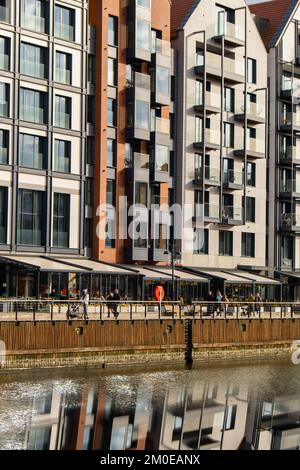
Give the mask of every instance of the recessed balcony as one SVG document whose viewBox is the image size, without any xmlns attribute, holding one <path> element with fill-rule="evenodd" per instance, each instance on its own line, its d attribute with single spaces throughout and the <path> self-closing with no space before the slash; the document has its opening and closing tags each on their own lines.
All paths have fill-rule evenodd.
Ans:
<svg viewBox="0 0 300 470">
<path fill-rule="evenodd" d="M 224 172 L 223 181 L 223 185 L 224 189 L 240 190 L 244 188 L 243 179 L 243 174 L 244 173 L 233 170 L 229 169 L 231 170 L 227 170 Z"/>
<path fill-rule="evenodd" d="M 205 184 L 207 186 L 220 186 L 220 169 L 218 168 L 214 168 L 210 166 L 205 166 L 204 171 L 204 176 L 203 173 L 203 168 L 197 168 L 195 169 L 194 180 L 194 185 L 201 185 Z"/>
<path fill-rule="evenodd" d="M 292 101 L 293 99 L 294 104 L 296 99 L 300 99 L 300 79 L 294 78 L 293 80 L 291 76 L 283 76 L 282 79 L 280 93 L 280 97 L 288 101 Z"/>
<path fill-rule="evenodd" d="M 234 206 L 226 206 L 226 204 L 223 208 L 222 213 L 222 224 L 231 225 L 243 225 L 243 208 Z"/>
<path fill-rule="evenodd" d="M 284 147 L 280 147 L 279 160 L 280 165 L 291 166 L 292 164 L 296 165 L 300 165 L 300 142 L 299 145 L 289 146 Z"/>
<path fill-rule="evenodd" d="M 293 197 L 296 198 L 300 198 L 300 180 L 294 179 L 293 180 L 289 179 L 281 179 L 280 182 L 279 186 L 280 196 L 284 198 L 289 198 Z"/>
<path fill-rule="evenodd" d="M 196 228 L 202 226 L 203 222 L 210 223 L 218 223 L 220 219 L 219 206 L 217 205 L 212 204 L 208 203 L 203 204 L 196 204 L 195 208 L 195 212 L 193 218 L 194 225 Z"/>
<path fill-rule="evenodd" d="M 282 214 L 281 215 L 280 222 L 280 226 L 282 230 L 292 232 L 300 232 L 300 214 L 288 213 L 284 213 Z"/>
<path fill-rule="evenodd" d="M 225 46 L 232 48 L 244 46 L 245 42 L 245 30 L 240 26 L 236 24 L 226 21 L 225 16 L 220 19 L 219 20 L 216 26 L 215 36 L 213 38 L 214 41 L 221 43 L 224 36 L 224 42 Z"/>
<path fill-rule="evenodd" d="M 205 132 L 205 149 L 208 150 L 219 150 L 220 148 L 220 131 L 215 129 L 206 129 Z M 196 140 L 194 143 L 194 148 L 197 150 L 203 150 L 203 134 L 204 133 L 200 132 L 196 136 Z"/>
<path fill-rule="evenodd" d="M 224 66 L 223 69 L 224 78 L 227 83 L 236 84 L 243 83 L 245 82 L 244 65 L 242 61 L 225 57 L 223 63 Z M 206 70 L 207 76 L 215 78 L 221 80 L 222 76 L 222 65 L 221 56 L 213 53 L 207 52 L 206 57 Z M 202 77 L 204 73 L 204 64 L 195 66 L 194 70 L 196 75 Z"/>
<path fill-rule="evenodd" d="M 249 138 L 247 141 L 247 148 L 246 153 L 248 157 L 257 158 L 265 158 L 265 150 L 264 152 L 265 145 L 264 141 L 259 140 L 254 138 Z M 234 155 L 238 157 L 244 157 L 245 151 L 244 153 L 244 148 L 241 148 L 234 150 Z"/>
<path fill-rule="evenodd" d="M 265 123 L 265 116 L 264 107 L 260 105 L 257 103 L 248 102 L 247 105 L 246 112 L 247 122 L 250 124 L 261 124 Z M 244 102 L 239 102 L 236 107 L 235 118 L 238 122 L 244 122 L 245 120 L 245 106 Z"/>
<path fill-rule="evenodd" d="M 300 114 L 298 113 L 294 113 L 290 112 L 285 114 L 281 114 L 280 119 L 280 129 L 282 132 L 291 133 L 300 133 Z"/>
<path fill-rule="evenodd" d="M 209 92 L 211 93 L 206 93 L 205 98 L 205 110 L 207 115 L 212 114 L 219 114 L 221 111 L 221 98 L 220 94 Z M 204 104 L 202 96 L 198 101 L 198 102 L 194 107 L 196 113 L 203 114 L 204 110 Z"/>
</svg>

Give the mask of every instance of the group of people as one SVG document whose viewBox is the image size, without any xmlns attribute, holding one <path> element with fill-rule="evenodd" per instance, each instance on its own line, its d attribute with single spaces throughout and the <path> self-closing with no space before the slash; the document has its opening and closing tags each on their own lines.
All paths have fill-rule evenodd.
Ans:
<svg viewBox="0 0 300 470">
<path fill-rule="evenodd" d="M 207 309 L 207 313 L 211 315 L 215 313 L 219 316 L 224 312 L 225 314 L 229 313 L 233 313 L 233 309 L 234 307 L 230 305 L 230 301 L 226 294 L 223 295 L 220 290 L 217 290 L 215 296 L 212 291 L 209 291 L 207 299 L 208 304 Z M 260 314 L 263 303 L 260 293 L 257 291 L 255 297 L 253 293 L 251 293 L 248 299 L 248 312 L 255 314 Z"/>
<path fill-rule="evenodd" d="M 115 318 L 116 319 L 117 319 L 119 314 L 118 310 L 118 306 L 121 299 L 118 289 L 113 289 L 109 294 L 106 299 L 107 301 L 107 307 L 108 311 L 107 318 L 109 318 L 111 314 L 112 313 Z"/>
</svg>

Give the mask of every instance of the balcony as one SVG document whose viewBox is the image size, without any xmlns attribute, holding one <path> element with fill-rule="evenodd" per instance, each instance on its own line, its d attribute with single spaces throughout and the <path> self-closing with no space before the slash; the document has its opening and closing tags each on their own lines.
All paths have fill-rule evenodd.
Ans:
<svg viewBox="0 0 300 470">
<path fill-rule="evenodd" d="M 8 149 L 5 147 L 1 147 L 0 150 L 0 163 L 3 164 L 7 164 L 8 162 Z"/>
<path fill-rule="evenodd" d="M 156 117 L 154 122 L 152 122 L 151 129 L 151 135 L 150 137 L 151 145 L 154 146 L 157 144 L 165 145 L 169 146 L 170 144 L 170 120 L 168 119 L 160 118 Z"/>
<path fill-rule="evenodd" d="M 1 54 L 0 57 L 0 69 L 5 70 L 9 70 L 10 66 L 10 64 L 9 55 L 3 54 Z"/>
<path fill-rule="evenodd" d="M 290 197 L 300 198 L 300 180 L 296 180 L 296 179 L 292 180 L 286 179 L 281 179 L 279 184 L 279 188 L 280 196 L 284 198 L 292 198 Z"/>
<path fill-rule="evenodd" d="M 264 108 L 263 106 L 256 103 L 248 102 L 247 105 L 246 113 L 247 121 L 249 124 L 261 124 L 265 123 L 265 115 Z M 236 107 L 235 119 L 239 122 L 244 122 L 245 120 L 245 106 L 244 102 L 239 102 Z"/>
<path fill-rule="evenodd" d="M 295 78 L 294 79 L 293 81 L 291 77 L 284 77 L 284 80 L 282 80 L 280 93 L 280 97 L 288 101 L 293 101 L 300 98 L 300 80 Z"/>
<path fill-rule="evenodd" d="M 131 182 L 136 181 L 143 181 L 148 183 L 149 179 L 150 159 L 149 154 L 133 153 L 133 160 L 131 163 L 131 165 L 126 168 L 126 175 L 127 181 Z"/>
<path fill-rule="evenodd" d="M 45 71 L 45 64 L 34 61 L 25 60 L 21 60 L 21 72 L 22 74 L 42 79 L 46 78 Z"/>
<path fill-rule="evenodd" d="M 40 124 L 45 124 L 45 120 L 44 116 L 45 114 L 44 109 L 32 106 L 27 106 L 25 105 L 20 107 L 20 120 L 37 123 Z"/>
<path fill-rule="evenodd" d="M 7 102 L 0 102 L 0 117 L 8 117 L 9 113 L 9 107 Z"/>
<path fill-rule="evenodd" d="M 265 146 L 265 142 L 262 140 L 252 138 L 248 138 L 247 141 L 247 149 L 246 153 L 248 157 L 257 158 L 265 158 L 265 152 L 264 150 Z M 239 148 L 241 149 L 234 150 L 234 155 L 238 157 L 244 157 L 244 153 L 245 153 L 243 148 Z"/>
<path fill-rule="evenodd" d="M 55 76 L 55 78 L 57 82 L 69 85 L 71 84 L 71 71 L 69 70 L 63 69 L 56 67 Z"/>
<path fill-rule="evenodd" d="M 300 145 L 295 144 L 297 145 L 292 146 L 280 147 L 280 155 L 279 160 L 280 164 L 288 166 L 289 166 L 293 165 L 291 164 L 300 165 Z"/>
<path fill-rule="evenodd" d="M 300 133 L 300 114 L 298 113 L 294 113 L 290 112 L 285 114 L 281 114 L 280 119 L 280 129 L 282 132 L 291 133 Z"/>
<path fill-rule="evenodd" d="M 60 128 L 69 129 L 71 128 L 71 117 L 69 113 L 57 112 L 55 114 L 55 126 Z"/>
<path fill-rule="evenodd" d="M 203 222 L 208 222 L 206 223 L 215 222 L 213 223 L 219 222 L 220 217 L 219 210 L 219 206 L 208 203 L 203 204 L 195 204 L 195 212 L 193 218 L 194 226 L 197 227 L 201 227 L 203 224 Z"/>
<path fill-rule="evenodd" d="M 224 35 L 224 40 L 225 46 L 232 48 L 244 46 L 245 42 L 245 33 L 244 28 L 236 24 L 231 23 L 226 20 L 225 16 L 221 15 L 217 23 L 216 28 L 215 35 L 212 39 L 220 44 Z"/>
<path fill-rule="evenodd" d="M 221 111 L 221 98 L 220 94 L 214 93 L 206 93 L 205 100 L 206 100 L 205 105 L 205 110 L 207 115 L 214 114 L 219 114 Z M 196 113 L 198 113 L 203 114 L 204 108 L 203 98 L 201 96 L 197 103 L 194 107 Z"/>
<path fill-rule="evenodd" d="M 0 6 L 0 21 L 3 22 L 9 23 L 10 21 L 10 8 L 5 6 Z"/>
<path fill-rule="evenodd" d="M 223 208 L 222 215 L 222 224 L 231 225 L 243 225 L 243 208 L 234 206 L 226 206 L 226 204 Z"/>
<path fill-rule="evenodd" d="M 21 16 L 21 26 L 27 29 L 40 33 L 45 33 L 46 31 L 45 22 L 45 18 L 27 13 Z"/>
<path fill-rule="evenodd" d="M 243 83 L 245 82 L 244 65 L 243 61 L 231 59 L 226 57 L 224 59 L 224 78 L 227 83 L 236 84 Z M 216 78 L 221 80 L 222 75 L 221 60 L 221 56 L 207 51 L 206 58 L 206 72 L 209 77 Z M 198 65 L 194 67 L 195 74 L 202 77 L 204 73 L 204 65 Z"/>
<path fill-rule="evenodd" d="M 282 230 L 292 232 L 300 232 L 300 214 L 286 213 L 282 214 L 281 215 L 280 222 L 280 226 Z"/>
<path fill-rule="evenodd" d="M 55 37 L 63 39 L 69 41 L 74 41 L 75 35 L 75 30 L 74 26 L 58 22 L 55 22 L 54 29 L 54 33 Z"/>
<path fill-rule="evenodd" d="M 243 174 L 244 173 L 233 170 L 229 169 L 231 170 L 226 170 L 224 173 L 223 182 L 223 186 L 225 189 L 240 190 L 244 188 L 243 178 Z"/>
<path fill-rule="evenodd" d="M 204 171 L 204 184 L 207 186 L 220 186 L 220 169 L 218 168 L 214 168 L 210 166 L 205 166 Z M 196 168 L 195 171 L 194 177 L 194 181 L 193 181 L 195 185 L 202 185 L 203 183 L 203 169 L 201 168 Z"/>
<path fill-rule="evenodd" d="M 220 130 L 214 129 L 206 129 L 205 132 L 205 149 L 208 150 L 219 150 L 220 148 Z M 194 143 L 194 148 L 197 150 L 203 150 L 203 134 L 204 133 L 200 132 L 196 136 L 196 140 Z"/>
<path fill-rule="evenodd" d="M 171 43 L 168 41 L 163 40 L 156 38 L 155 45 L 155 50 L 156 51 L 152 52 L 151 59 L 151 61 L 154 66 L 160 65 L 171 68 Z"/>
</svg>

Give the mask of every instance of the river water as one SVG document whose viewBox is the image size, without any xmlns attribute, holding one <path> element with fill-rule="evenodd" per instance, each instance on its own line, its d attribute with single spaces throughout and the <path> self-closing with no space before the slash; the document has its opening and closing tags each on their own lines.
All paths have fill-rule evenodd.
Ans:
<svg viewBox="0 0 300 470">
<path fill-rule="evenodd" d="M 232 362 L 197 365 L 189 369 L 182 367 L 145 367 L 114 369 L 64 369 L 6 372 L 0 373 L 0 449 L 101 449 L 106 450 L 133 449 L 162 450 L 175 449 L 300 449 L 300 366 L 295 366 L 287 359 L 270 361 Z"/>
</svg>

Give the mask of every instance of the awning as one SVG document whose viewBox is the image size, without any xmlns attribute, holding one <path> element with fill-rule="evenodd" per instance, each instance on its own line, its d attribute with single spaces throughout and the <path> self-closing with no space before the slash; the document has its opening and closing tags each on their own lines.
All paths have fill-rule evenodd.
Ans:
<svg viewBox="0 0 300 470">
<path fill-rule="evenodd" d="M 74 257 L 58 257 L 54 259 L 62 263 L 66 263 L 66 265 L 74 266 L 78 268 L 91 273 L 106 274 L 119 275 L 117 274 L 130 275 L 134 275 L 138 274 L 133 270 L 135 269 L 130 270 L 120 266 L 103 263 L 99 261 L 86 258 Z"/>
<path fill-rule="evenodd" d="M 189 282 L 208 283 L 210 279 L 208 279 L 199 275 L 194 274 L 190 272 L 183 271 L 176 269 L 174 269 L 174 275 L 177 280 L 179 280 Z M 162 267 L 161 269 L 156 268 L 155 271 L 164 273 L 172 277 L 172 268 L 166 268 Z"/>
<path fill-rule="evenodd" d="M 71 266 L 63 263 L 55 259 L 44 258 L 40 256 L 18 255 L 10 255 L 12 256 L 1 255 L 0 260 L 4 261 L 8 263 L 20 265 L 29 269 L 34 269 L 42 271 L 51 272 L 74 272 L 83 273 L 85 270 L 78 267 Z"/>
<path fill-rule="evenodd" d="M 296 279 L 300 280 L 300 272 L 294 271 L 276 271 L 278 274 L 290 277 L 296 278 Z"/>
<path fill-rule="evenodd" d="M 147 280 L 153 280 L 157 281 L 161 280 L 168 281 L 172 280 L 172 277 L 167 273 L 163 272 L 159 272 L 155 270 L 149 269 L 146 267 L 135 265 L 130 265 L 130 268 L 135 270 L 137 274 L 142 276 Z"/>
<path fill-rule="evenodd" d="M 280 281 L 263 276 L 252 273 L 246 272 L 239 270 L 237 270 L 232 272 L 233 274 L 238 275 L 239 275 L 248 279 L 257 284 L 274 285 L 280 285 L 281 283 Z M 300 272 L 299 275 L 300 277 Z"/>
<path fill-rule="evenodd" d="M 190 269 L 198 273 L 203 274 L 212 278 L 215 278 L 220 279 L 228 283 L 239 284 L 250 284 L 253 282 L 249 279 L 233 274 L 219 270 L 208 270 L 200 268 L 193 268 L 195 267 L 191 268 Z"/>
</svg>

